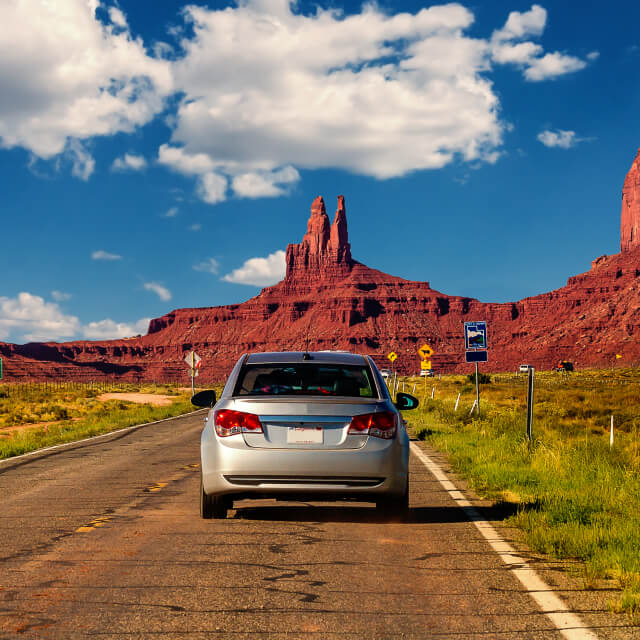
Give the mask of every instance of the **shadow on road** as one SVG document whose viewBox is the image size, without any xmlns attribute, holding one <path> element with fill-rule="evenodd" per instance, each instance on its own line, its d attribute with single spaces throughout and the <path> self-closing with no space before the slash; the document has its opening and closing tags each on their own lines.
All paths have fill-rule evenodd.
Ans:
<svg viewBox="0 0 640 640">
<path fill-rule="evenodd" d="M 397 519 L 387 517 L 376 510 L 375 506 L 366 504 L 355 506 L 338 503 L 334 506 L 318 505 L 310 503 L 298 503 L 290 505 L 282 505 L 274 501 L 273 505 L 245 506 L 240 501 L 236 506 L 235 519 L 262 521 L 328 522 L 365 523 L 402 522 Z M 468 517 L 462 508 L 453 505 L 434 507 L 418 507 L 409 509 L 407 517 L 403 522 L 407 524 L 414 524 L 435 523 L 433 524 L 468 522 Z M 497 505 L 477 510 L 489 521 L 502 521 L 516 512 L 516 506 L 509 503 L 498 503 Z"/>
</svg>

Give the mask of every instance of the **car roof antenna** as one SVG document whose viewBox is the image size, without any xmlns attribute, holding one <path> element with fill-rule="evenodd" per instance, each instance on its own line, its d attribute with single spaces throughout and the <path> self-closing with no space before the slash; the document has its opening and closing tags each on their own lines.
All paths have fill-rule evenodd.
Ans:
<svg viewBox="0 0 640 640">
<path fill-rule="evenodd" d="M 312 358 L 311 354 L 310 354 L 308 349 L 309 341 L 309 331 L 310 325 L 308 325 L 306 334 L 306 338 L 305 351 L 303 354 L 303 360 L 311 360 Z"/>
</svg>

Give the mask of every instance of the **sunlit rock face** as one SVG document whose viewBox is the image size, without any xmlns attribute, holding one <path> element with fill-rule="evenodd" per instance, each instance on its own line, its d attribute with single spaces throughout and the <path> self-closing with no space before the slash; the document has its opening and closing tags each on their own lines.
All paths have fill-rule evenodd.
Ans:
<svg viewBox="0 0 640 640">
<path fill-rule="evenodd" d="M 313 202 L 311 208 L 311 213 L 307 226 L 307 231 L 300 244 L 292 244 L 287 247 L 286 259 L 287 269 L 285 281 L 294 282 L 302 278 L 326 281 L 342 277 L 349 274 L 354 264 L 352 259 L 348 237 L 347 223 L 344 196 L 338 196 L 338 207 L 332 224 L 330 224 L 322 197 L 318 196 Z"/>
<path fill-rule="evenodd" d="M 578 367 L 640 363 L 640 250 L 634 225 L 639 220 L 637 212 L 626 221 L 624 203 L 629 203 L 628 212 L 638 206 L 638 158 L 625 182 L 623 201 L 623 252 L 594 259 L 588 272 L 573 277 L 560 289 L 511 303 L 482 303 L 475 299 L 443 294 L 431 288 L 428 282 L 411 281 L 379 272 L 353 259 L 349 242 L 345 198 L 339 195 L 335 217 L 330 223 L 322 196 L 314 199 L 302 243 L 287 246 L 285 279 L 244 303 L 217 307 L 178 309 L 151 321 L 147 335 L 124 340 L 16 345 L 0 343 L 7 380 L 60 378 L 82 380 L 110 377 L 129 380 L 188 380 L 184 356 L 194 348 L 202 358 L 199 383 L 223 380 L 241 353 L 258 351 L 303 350 L 345 350 L 371 355 L 381 367 L 389 365 L 385 355 L 394 350 L 399 356 L 394 365 L 402 373 L 417 373 L 420 361 L 417 350 L 425 341 L 434 349 L 433 368 L 445 372 L 468 371 L 471 366 L 464 363 L 463 322 L 471 319 L 488 321 L 489 363 L 480 367 L 490 371 L 513 371 L 523 362 L 545 370 L 563 359 L 574 361 Z"/>
<path fill-rule="evenodd" d="M 626 251 L 638 246 L 640 246 L 640 150 L 639 150 L 626 177 L 623 187 L 622 199 L 621 222 L 621 242 L 620 247 L 621 251 Z"/>
</svg>

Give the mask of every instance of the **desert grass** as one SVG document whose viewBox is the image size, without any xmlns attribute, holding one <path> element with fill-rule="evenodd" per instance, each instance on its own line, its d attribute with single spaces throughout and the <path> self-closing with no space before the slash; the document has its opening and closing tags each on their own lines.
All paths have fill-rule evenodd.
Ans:
<svg viewBox="0 0 640 640">
<path fill-rule="evenodd" d="M 124 393 L 149 393 L 172 397 L 173 401 L 169 406 L 143 405 L 121 399 L 115 399 L 104 402 L 97 399 L 105 390 L 97 385 L 71 383 L 54 387 L 43 384 L 0 386 L 0 429 L 5 429 L 0 441 L 0 460 L 54 445 L 73 441 L 109 432 L 124 427 L 151 422 L 187 413 L 195 409 L 190 402 L 190 391 L 173 385 L 131 384 L 119 385 L 118 390 Z M 17 425 L 38 425 L 31 428 L 11 429 Z"/>
<path fill-rule="evenodd" d="M 526 438 L 526 375 L 495 375 L 490 384 L 481 385 L 480 415 L 469 413 L 475 396 L 475 386 L 464 376 L 449 376 L 428 380 L 425 395 L 424 380 L 415 390 L 424 402 L 419 409 L 407 414 L 413 433 L 447 454 L 454 468 L 468 480 L 475 492 L 482 496 L 515 504 L 518 510 L 508 521 L 521 529 L 529 546 L 534 550 L 556 558 L 580 559 L 585 587 L 594 587 L 601 579 L 614 579 L 621 590 L 621 596 L 611 601 L 611 610 L 628 612 L 636 621 L 640 620 L 640 371 L 631 369 L 616 370 L 576 372 L 568 375 L 546 372 L 536 375 L 535 405 L 532 442 Z M 610 417 L 614 419 L 614 442 L 610 448 Z M 458 411 L 453 410 L 459 393 Z"/>
</svg>

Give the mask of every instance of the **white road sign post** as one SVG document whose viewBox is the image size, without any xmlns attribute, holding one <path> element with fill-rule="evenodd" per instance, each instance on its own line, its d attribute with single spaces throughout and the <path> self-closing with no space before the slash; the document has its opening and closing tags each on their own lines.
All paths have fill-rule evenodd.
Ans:
<svg viewBox="0 0 640 640">
<path fill-rule="evenodd" d="M 193 396 L 195 392 L 194 379 L 198 374 L 198 370 L 201 365 L 201 358 L 195 351 L 191 351 L 184 359 L 190 369 L 192 393 Z"/>
</svg>

